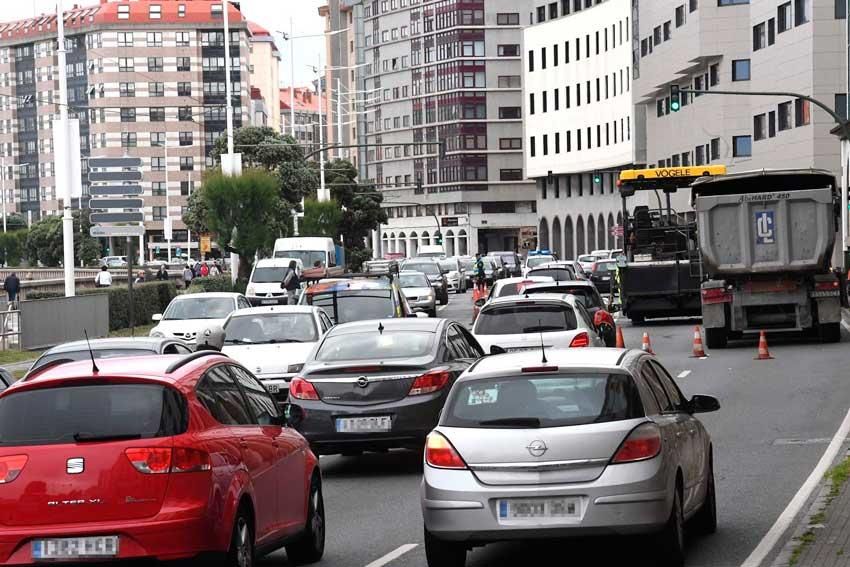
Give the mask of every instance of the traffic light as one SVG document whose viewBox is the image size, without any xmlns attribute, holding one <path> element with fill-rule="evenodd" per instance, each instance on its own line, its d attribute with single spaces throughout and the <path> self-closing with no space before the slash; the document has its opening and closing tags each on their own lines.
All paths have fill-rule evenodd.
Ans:
<svg viewBox="0 0 850 567">
<path fill-rule="evenodd" d="M 681 98 L 680 87 L 677 85 L 671 85 L 670 90 L 670 110 L 674 112 L 678 112 L 681 107 Z"/>
<path fill-rule="evenodd" d="M 436 244 L 440 246 L 444 245 L 443 244 L 443 235 L 441 231 L 437 231 L 435 235 L 436 239 Z"/>
<path fill-rule="evenodd" d="M 593 172 L 593 183 L 597 185 L 602 183 L 602 177 L 601 173 L 597 172 Z"/>
</svg>

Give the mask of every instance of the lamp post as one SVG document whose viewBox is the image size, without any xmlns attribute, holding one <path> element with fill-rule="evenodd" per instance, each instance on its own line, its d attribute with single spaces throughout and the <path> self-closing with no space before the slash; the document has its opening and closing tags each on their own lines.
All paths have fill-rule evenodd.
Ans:
<svg viewBox="0 0 850 567">
<path fill-rule="evenodd" d="M 2 173 L 0 173 L 0 191 L 2 191 L 2 211 L 3 233 L 7 233 L 7 198 L 5 182 L 6 176 L 7 167 L 18 168 L 26 167 L 30 165 L 29 163 L 17 164 L 12 164 L 11 166 L 7 166 L 5 160 L 7 156 L 2 156 Z M 14 173 L 12 176 L 12 180 L 14 180 Z"/>
</svg>

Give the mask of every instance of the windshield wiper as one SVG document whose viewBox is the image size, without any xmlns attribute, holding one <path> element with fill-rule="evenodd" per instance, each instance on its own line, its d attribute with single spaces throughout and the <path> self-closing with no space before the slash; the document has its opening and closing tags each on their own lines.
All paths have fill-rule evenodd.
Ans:
<svg viewBox="0 0 850 567">
<path fill-rule="evenodd" d="M 247 344 L 243 340 L 233 338 L 235 339 L 226 339 L 225 342 L 227 344 Z"/>
<path fill-rule="evenodd" d="M 564 330 L 563 327 L 557 326 L 536 326 L 532 327 L 527 327 L 523 329 L 523 333 L 545 332 L 548 331 L 560 331 Z"/>
<path fill-rule="evenodd" d="M 500 426 L 515 427 L 540 428 L 541 423 L 539 418 L 531 417 L 515 417 L 513 418 L 504 418 L 491 420 L 487 420 L 479 422 L 479 425 L 484 426 Z"/>
<path fill-rule="evenodd" d="M 96 434 L 88 432 L 78 432 L 73 435 L 74 441 L 79 442 L 111 441 L 141 439 L 141 434 L 136 433 L 114 434 Z"/>
</svg>

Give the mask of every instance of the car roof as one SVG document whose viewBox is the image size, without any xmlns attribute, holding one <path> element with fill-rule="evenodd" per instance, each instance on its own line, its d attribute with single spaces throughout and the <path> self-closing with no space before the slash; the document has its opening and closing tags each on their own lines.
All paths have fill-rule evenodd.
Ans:
<svg viewBox="0 0 850 567">
<path fill-rule="evenodd" d="M 569 280 L 565 281 L 560 281 L 544 282 L 532 284 L 525 287 L 526 290 L 531 290 L 535 289 L 548 288 L 555 286 L 560 287 L 580 287 L 595 288 L 595 284 L 594 284 L 588 280 Z M 544 294 L 537 294 L 538 297 Z"/>
<path fill-rule="evenodd" d="M 268 258 L 260 260 L 256 262 L 255 267 L 287 267 L 291 261 L 296 261 L 296 263 L 302 262 L 302 260 L 294 258 L 284 257 L 279 258 Z"/>
<path fill-rule="evenodd" d="M 308 287 L 306 291 L 310 295 L 343 291 L 372 290 L 390 290 L 393 284 L 386 278 L 380 279 L 376 278 L 350 279 L 335 278 L 333 279 L 324 279 L 313 285 Z"/>
<path fill-rule="evenodd" d="M 558 263 L 552 262 L 554 263 L 548 263 L 536 266 L 532 268 L 529 273 L 536 271 L 551 270 L 555 269 L 558 270 L 571 271 L 572 266 L 570 265 Z"/>
<path fill-rule="evenodd" d="M 407 331 L 436 332 L 448 320 L 433 318 L 391 318 L 393 319 L 367 320 L 340 324 L 332 328 L 328 333 L 333 335 L 342 334 L 352 334 L 368 332 L 378 332 L 379 325 L 383 327 L 384 331 Z"/>
<path fill-rule="evenodd" d="M 543 283 L 552 283 L 556 280 L 549 276 L 534 276 L 530 275 L 525 277 L 517 277 L 505 278 L 498 280 L 493 286 L 500 287 L 513 284 L 526 282 Z"/>
<path fill-rule="evenodd" d="M 563 369 L 595 369 L 611 371 L 624 369 L 624 361 L 640 354 L 628 349 L 602 348 L 586 348 L 582 349 L 568 348 L 547 348 L 545 352 L 547 363 L 542 363 L 542 354 L 540 350 L 532 350 L 484 357 L 466 371 L 459 381 L 472 380 L 484 376 L 515 375 L 521 373 L 522 368 L 538 366 L 556 366 Z"/>
<path fill-rule="evenodd" d="M 68 342 L 54 347 L 46 351 L 44 354 L 51 354 L 67 352 L 74 352 L 82 350 L 87 350 L 90 343 L 92 350 L 123 349 L 158 350 L 164 342 L 181 342 L 173 338 L 141 337 L 136 338 L 115 338 L 93 339 L 88 342 L 84 340 Z"/>
<path fill-rule="evenodd" d="M 242 294 L 230 292 L 207 292 L 201 293 L 186 294 L 175 297 L 174 300 L 181 300 L 203 298 L 225 298 L 236 299 L 242 295 Z"/>
<path fill-rule="evenodd" d="M 304 305 L 284 305 L 280 306 L 266 306 L 247 308 L 232 312 L 232 318 L 242 317 L 256 315 L 278 314 L 285 313 L 294 313 L 313 314 L 321 309 L 317 307 Z"/>
</svg>

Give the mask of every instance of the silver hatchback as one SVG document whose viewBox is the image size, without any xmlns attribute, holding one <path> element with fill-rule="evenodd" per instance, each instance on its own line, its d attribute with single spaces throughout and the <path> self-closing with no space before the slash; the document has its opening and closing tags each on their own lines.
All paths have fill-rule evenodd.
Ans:
<svg viewBox="0 0 850 567">
<path fill-rule="evenodd" d="M 656 358 L 642 351 L 610 349 L 552 349 L 486 357 L 471 367 L 455 383 L 447 399 L 439 424 L 427 439 L 421 501 L 424 518 L 426 555 L 430 567 L 459 567 L 465 564 L 467 550 L 490 542 L 593 535 L 655 534 L 654 547 L 664 565 L 678 566 L 684 563 L 684 525 L 687 520 L 702 532 L 713 533 L 717 527 L 711 438 L 694 414 L 719 410 L 719 401 L 705 395 L 686 400 L 672 378 Z"/>
</svg>

